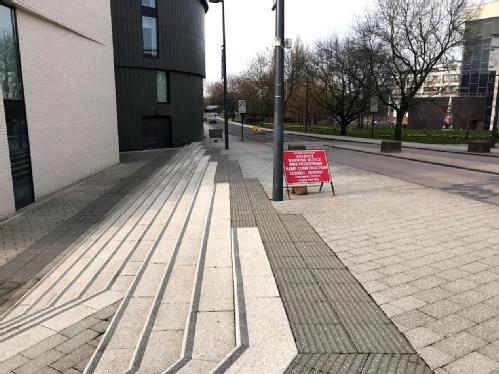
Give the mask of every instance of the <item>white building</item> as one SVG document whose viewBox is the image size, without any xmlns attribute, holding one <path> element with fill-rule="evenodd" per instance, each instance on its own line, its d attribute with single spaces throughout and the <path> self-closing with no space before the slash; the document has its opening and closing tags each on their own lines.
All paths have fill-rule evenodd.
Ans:
<svg viewBox="0 0 499 374">
<path fill-rule="evenodd" d="M 438 65 L 429 74 L 422 87 L 418 92 L 417 97 L 454 96 L 458 96 L 459 92 L 461 73 L 461 64 L 455 64 L 451 66 Z"/>
<path fill-rule="evenodd" d="M 0 101 L 0 219 L 8 217 L 18 209 L 115 164 L 119 162 L 110 2 L 99 0 L 11 0 L 0 2 L 0 79 L 3 97 Z"/>
</svg>

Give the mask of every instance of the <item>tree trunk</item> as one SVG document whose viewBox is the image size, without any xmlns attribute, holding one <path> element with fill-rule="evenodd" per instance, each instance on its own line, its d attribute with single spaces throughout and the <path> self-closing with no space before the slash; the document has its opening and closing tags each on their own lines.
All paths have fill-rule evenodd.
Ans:
<svg viewBox="0 0 499 374">
<path fill-rule="evenodd" d="M 397 111 L 396 123 L 395 130 L 395 134 L 394 139 L 400 141 L 402 140 L 402 126 L 405 113 L 406 112 L 399 112 Z"/>
<path fill-rule="evenodd" d="M 347 135 L 347 131 L 348 123 L 340 123 L 341 131 L 340 133 L 342 136 Z"/>
</svg>

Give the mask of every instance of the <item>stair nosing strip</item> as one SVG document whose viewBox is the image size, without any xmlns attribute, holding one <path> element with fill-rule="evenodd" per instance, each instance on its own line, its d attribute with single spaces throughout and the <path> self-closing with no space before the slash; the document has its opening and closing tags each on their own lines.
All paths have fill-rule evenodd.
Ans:
<svg viewBox="0 0 499 374">
<path fill-rule="evenodd" d="M 177 361 L 164 371 L 164 373 L 169 373 L 176 372 L 188 363 L 192 358 L 192 354 L 194 342 L 195 329 L 197 321 L 197 315 L 201 294 L 201 290 L 204 273 L 204 268 L 208 241 L 214 202 L 217 189 L 216 183 L 214 183 L 213 190 L 208 217 L 209 217 L 203 235 L 203 241 L 201 250 L 199 255 L 195 281 L 185 329 L 184 330 L 184 337 L 182 345 L 181 356 Z"/>
<path fill-rule="evenodd" d="M 171 176 L 171 180 L 164 186 L 158 194 L 140 216 L 129 230 L 124 238 L 120 240 L 120 243 L 104 263 L 100 266 L 100 270 L 109 263 L 110 260 L 123 245 L 128 237 L 139 224 L 141 219 L 147 214 L 149 208 L 158 200 L 162 193 L 173 180 L 176 173 Z M 92 262 L 91 260 L 80 272 L 77 277 L 76 277 L 67 285 L 64 288 L 51 303 L 50 306 L 54 306 L 57 301 L 68 291 L 71 286 L 75 284 L 77 279 L 88 269 Z M 135 250 L 149 230 L 155 219 L 159 214 L 159 210 L 152 219 L 148 226 L 141 235 L 134 248 Z M 82 296 L 89 287 L 92 282 L 96 279 L 98 272 L 96 272 L 88 283 L 79 294 L 78 298 Z M 101 247 L 100 251 L 104 250 L 106 246 L 110 243 L 119 230 L 114 235 L 107 240 L 105 244 Z M 168 198 L 172 195 L 175 190 L 174 187 L 163 202 L 162 207 L 168 202 Z M 181 178 L 188 174 L 189 170 L 188 169 L 181 173 Z M 204 154 L 200 151 L 200 158 L 201 160 Z M 182 171 L 181 166 L 178 166 L 178 170 Z M 142 207 L 138 206 L 136 210 Z M 195 172 L 196 166 L 195 167 L 193 172 Z"/>
<path fill-rule="evenodd" d="M 140 340 L 137 346 L 130 366 L 127 371 L 127 373 L 134 373 L 139 370 L 152 329 L 156 320 L 157 314 L 166 290 L 173 268 L 189 222 L 193 211 L 193 209 L 191 209 L 185 221 L 181 232 L 177 240 L 176 246 L 164 275 L 161 285 L 155 298 L 155 300 Z M 209 230 L 213 209 L 213 205 L 216 187 L 213 181 L 213 186 L 211 186 L 211 198 L 210 205 L 204 227 L 203 237 L 200 252 L 206 250 L 207 242 L 207 230 Z M 203 179 L 206 177 L 206 173 Z M 196 286 L 196 281 L 194 283 Z"/>
<path fill-rule="evenodd" d="M 31 314 L 30 319 L 26 321 L 22 322 L 21 326 L 31 323 L 39 323 L 35 321 L 45 314 L 49 313 L 60 306 L 50 305 L 46 307 Z M 98 291 L 94 294 L 87 296 L 85 300 L 101 293 L 101 292 L 109 290 L 112 286 L 113 283 L 110 282 L 103 290 Z M 9 326 L 6 328 L 6 332 L 21 328 L 19 322 L 12 325 L 14 326 Z M 83 297 L 83 293 L 81 293 L 76 299 L 70 300 L 60 305 L 61 306 L 67 305 L 75 302 Z M 191 169 L 184 170 L 184 175 L 188 175 L 189 170 L 193 173 L 195 172 L 196 166 Z M 135 251 L 141 241 L 140 242 L 140 238 L 132 251 Z M 163 190 L 163 192 L 170 183 L 169 181 Z M 118 273 L 125 266 L 119 268 L 117 271 Z M 203 157 L 201 154 L 200 161 Z M 167 200 L 163 203 L 166 204 Z M 127 257 L 128 260 L 131 257 Z M 170 192 L 169 196 L 172 194 Z M 25 331 L 26 329 L 22 330 Z"/>
<path fill-rule="evenodd" d="M 77 301 L 81 299 L 83 295 L 81 293 L 76 299 L 70 300 L 58 306 L 50 305 L 33 313 L 29 316 L 21 315 L 25 319 L 29 318 L 30 319 L 22 322 L 18 320 L 14 321 L 8 321 L 7 327 L 4 328 L 6 332 L 21 328 L 27 324 L 32 323 L 38 323 L 37 320 L 45 315 L 57 310 L 61 307 L 67 306 L 69 304 L 75 303 L 75 305 L 78 305 Z M 82 299 L 87 300 L 101 293 L 110 289 L 112 285 L 108 285 L 102 290 L 98 291 L 94 294 L 90 295 Z M 171 183 L 169 181 L 163 190 L 165 190 L 167 186 Z M 161 177 L 159 175 L 158 179 Z M 22 330 L 23 332 L 26 328 Z M 187 159 L 187 157 L 184 158 Z"/>
<path fill-rule="evenodd" d="M 83 373 L 93 373 L 97 367 L 113 335 L 116 330 L 129 302 L 141 279 L 154 254 L 155 250 L 157 247 L 173 216 L 173 213 L 168 219 L 168 220 L 160 234 L 159 239 L 149 253 L 146 259 L 142 265 L 125 295 L 101 341 L 91 358 L 86 367 Z M 206 167 L 196 184 L 196 193 L 192 201 L 194 202 L 201 185 L 201 182 L 206 171 Z M 179 198 L 176 202 L 173 211 L 175 212 L 182 198 Z M 183 196 L 189 185 L 188 182 L 184 188 L 181 196 Z M 201 163 L 201 159 L 198 164 L 199 165 Z"/>
<path fill-rule="evenodd" d="M 109 290 L 103 290 L 95 294 L 86 298 L 71 302 L 71 306 L 66 304 L 67 308 L 62 308 L 59 310 L 54 311 L 54 313 L 49 315 L 45 318 L 38 321 L 35 323 L 38 325 L 69 310 L 74 307 L 81 305 L 105 292 Z M 13 333 L 0 339 L 0 343 L 6 341 L 11 338 L 34 327 L 34 324 L 29 326 L 21 327 L 20 330 Z M 58 333 L 58 331 L 54 330 L 54 334 Z M 99 312 L 96 309 L 95 312 Z"/>
<path fill-rule="evenodd" d="M 46 307 L 36 311 L 27 316 L 24 313 L 31 309 L 28 309 L 20 316 L 18 318 L 7 321 L 6 323 L 0 330 L 3 328 L 9 331 L 13 329 L 19 328 L 19 324 L 24 325 L 28 323 L 32 322 L 38 318 L 46 313 L 51 313 L 49 312 L 53 309 L 58 307 L 53 305 L 50 305 L 46 306 Z M 61 305 L 67 305 L 67 304 L 75 301 L 82 297 L 81 293 L 77 299 L 75 299 L 71 300 Z M 171 181 L 169 181 L 167 185 L 166 184 L 162 191 L 164 191 Z M 104 288 L 104 290 L 108 290 L 110 288 L 109 285 L 108 286 Z M 24 320 L 28 319 L 29 317 L 29 320 L 21 322 L 24 318 Z M 53 284 L 51 288 L 48 290 L 52 289 L 55 284 Z M 188 156 L 183 159 L 188 160 Z M 67 254 L 70 255 L 75 252 L 73 250 L 72 253 Z M 176 171 L 174 175 L 178 174 L 177 173 Z M 51 274 L 47 274 L 48 277 Z M 161 178 L 159 176 L 157 179 Z M 185 171 L 184 174 L 186 174 Z M 160 174 L 163 175 L 163 173 Z M 82 256 L 84 255 L 83 253 Z M 91 297 L 94 295 L 90 296 Z"/>
<path fill-rule="evenodd" d="M 119 268 L 113 273 L 113 276 L 109 282 L 106 286 L 107 289 L 111 288 L 114 284 L 117 278 L 133 255 L 147 233 L 160 213 L 161 209 L 159 209 L 152 219 L 148 227 L 141 235 L 137 242 L 123 261 Z M 90 288 L 91 284 L 94 282 L 98 275 L 97 272 L 96 274 L 82 291 L 80 292 L 79 297 L 82 297 L 86 291 Z M 106 261 L 102 266 L 106 266 L 111 260 L 117 252 L 121 246 L 119 246 Z M 165 200 L 160 208 L 163 208 L 168 201 L 169 198 L 175 189 L 174 188 Z M 205 157 L 202 153 L 200 156 L 200 160 Z M 134 227 L 130 230 L 132 231 L 138 225 L 134 225 Z M 146 211 L 143 215 L 147 214 L 147 209 Z M 173 211 L 169 215 L 173 215 Z M 195 173 L 195 167 L 193 173 Z M 165 189 L 161 190 L 164 191 Z"/>
<path fill-rule="evenodd" d="M 236 329 L 237 345 L 212 371 L 213 374 L 218 374 L 225 373 L 239 358 L 249 347 L 249 335 L 246 310 L 246 303 L 244 293 L 244 284 L 241 266 L 237 228 L 231 228 L 232 244 L 233 274 L 233 280 L 235 285 L 234 289 L 235 305 L 235 312 L 238 322 L 236 327 L 240 329 Z"/>
<path fill-rule="evenodd" d="M 154 185 L 154 182 L 167 172 L 174 167 L 169 166 L 163 171 L 159 171 L 151 182 L 147 185 L 134 192 L 131 196 L 121 203 L 112 213 L 114 215 L 135 197 L 139 194 L 146 191 L 150 186 Z M 15 308 L 19 306 L 41 285 L 41 280 L 27 293 L 1 316 L 1 319 L 4 320 Z M 48 278 L 52 274 L 58 269 L 60 265 L 79 249 L 83 242 L 82 241 L 61 259 L 58 265 L 46 274 L 42 279 Z M 186 147 L 184 152 L 178 154 L 172 159 L 172 163 L 178 159 L 184 159 L 188 157 L 188 151 L 190 147 Z M 10 324 L 16 320 L 26 318 L 25 313 L 12 319 L 0 323 L 0 327 L 3 324 Z M 87 238 L 98 230 L 102 228 L 101 224 L 85 237 Z M 122 216 L 120 215 L 117 219 L 112 222 L 115 222 Z M 104 233 L 100 235 L 100 237 L 105 234 Z M 97 238 L 94 243 L 98 241 Z"/>
</svg>

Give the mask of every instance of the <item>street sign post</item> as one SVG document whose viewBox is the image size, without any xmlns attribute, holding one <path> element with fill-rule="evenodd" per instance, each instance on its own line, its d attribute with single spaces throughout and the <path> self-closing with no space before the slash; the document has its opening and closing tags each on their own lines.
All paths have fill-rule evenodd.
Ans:
<svg viewBox="0 0 499 374">
<path fill-rule="evenodd" d="M 496 141 L 498 129 L 498 118 L 499 96 L 499 80 L 497 77 L 497 72 L 499 69 L 499 37 L 492 37 L 491 41 L 489 59 L 489 71 L 493 71 L 496 72 L 496 95 L 495 108 L 493 122 L 490 127 L 491 133 L 491 147 L 494 148 Z"/>
<path fill-rule="evenodd" d="M 379 109 L 378 104 L 378 98 L 376 97 L 372 97 L 370 101 L 370 111 L 372 115 L 372 138 L 374 138 L 374 117 L 377 112 L 378 114 Z"/>
<path fill-rule="evenodd" d="M 244 117 L 247 112 L 247 104 L 246 100 L 239 100 L 238 103 L 238 110 L 241 117 L 241 141 L 244 141 Z"/>
<path fill-rule="evenodd" d="M 324 183 L 330 183 L 331 185 L 333 195 L 335 195 L 333 181 L 331 176 L 326 150 L 290 150 L 283 152 L 283 163 L 286 186 L 288 197 L 290 197 L 289 188 L 294 187 L 307 187 L 315 185 L 320 185 L 320 191 L 321 191 Z"/>
</svg>

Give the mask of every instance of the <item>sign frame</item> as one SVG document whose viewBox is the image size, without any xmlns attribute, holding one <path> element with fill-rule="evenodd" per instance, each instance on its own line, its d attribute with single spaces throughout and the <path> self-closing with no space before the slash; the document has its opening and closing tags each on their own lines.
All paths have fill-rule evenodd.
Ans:
<svg viewBox="0 0 499 374">
<path fill-rule="evenodd" d="M 291 150 L 283 151 L 283 170 L 284 178 L 286 186 L 285 186 L 289 199 L 291 199 L 290 193 L 290 189 L 294 187 L 309 187 L 320 186 L 319 191 L 321 193 L 324 183 L 330 183 L 333 196 L 335 196 L 335 191 L 334 186 L 333 179 L 329 163 L 327 152 L 325 149 L 308 149 L 306 150 Z M 328 168 L 328 172 L 330 180 L 328 181 L 317 182 L 305 183 L 289 183 L 287 174 L 286 173 L 286 167 L 284 163 L 284 153 L 293 153 L 295 152 L 323 152 L 326 164 Z"/>
<path fill-rule="evenodd" d="M 497 72 L 499 69 L 499 37 L 497 36 L 492 36 L 490 47 L 489 57 L 488 70 L 490 72 Z"/>
<path fill-rule="evenodd" d="M 246 114 L 247 112 L 247 102 L 248 101 L 240 99 L 242 100 L 238 100 L 238 104 L 239 114 Z"/>
<path fill-rule="evenodd" d="M 378 97 L 371 97 L 370 102 L 370 112 L 371 114 L 375 114 L 379 112 L 379 102 Z"/>
</svg>

